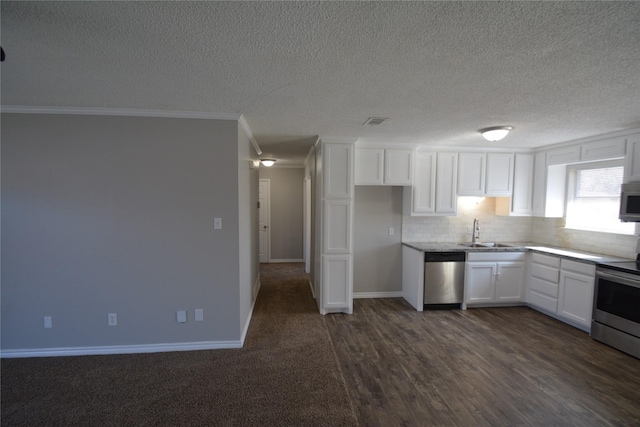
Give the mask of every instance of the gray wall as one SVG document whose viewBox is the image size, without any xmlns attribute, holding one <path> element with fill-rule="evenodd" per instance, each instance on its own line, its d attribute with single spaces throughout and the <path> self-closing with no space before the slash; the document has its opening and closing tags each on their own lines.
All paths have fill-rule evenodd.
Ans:
<svg viewBox="0 0 640 427">
<path fill-rule="evenodd" d="M 355 186 L 354 225 L 354 293 L 363 292 L 400 292 L 402 288 L 402 250 L 401 246 L 402 232 L 402 200 L 403 194 L 402 187 L 374 186 Z M 389 235 L 389 227 L 395 228 L 395 235 Z"/>
<path fill-rule="evenodd" d="M 248 309 L 248 290 L 257 275 L 257 244 L 238 232 L 254 219 L 239 214 L 239 208 L 257 202 L 257 183 L 253 184 L 250 170 L 239 171 L 240 157 L 248 157 L 246 138 L 239 138 L 237 121 L 125 117 L 17 114 L 2 114 L 2 350 L 238 340 Z M 175 310 L 188 310 L 188 323 L 177 324 Z M 193 322 L 193 309 L 204 308 L 204 322 Z M 118 327 L 106 326 L 109 312 L 118 313 Z M 43 329 L 43 316 L 53 316 L 53 329 Z M 213 217 L 223 218 L 223 230 L 213 230 Z M 241 268 L 248 268 L 250 277 L 240 277 Z"/>
<path fill-rule="evenodd" d="M 280 168 L 276 167 L 268 168 L 260 167 L 260 179 L 270 179 L 270 191 L 271 253 L 270 258 L 276 260 L 303 260 L 303 202 L 304 168 Z"/>
</svg>

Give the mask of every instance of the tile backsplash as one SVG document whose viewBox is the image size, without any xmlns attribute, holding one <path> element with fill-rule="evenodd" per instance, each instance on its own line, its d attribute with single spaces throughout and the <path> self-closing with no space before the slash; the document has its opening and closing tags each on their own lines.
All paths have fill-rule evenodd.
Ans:
<svg viewBox="0 0 640 427">
<path fill-rule="evenodd" d="M 472 238 L 472 229 L 474 218 L 478 218 L 480 225 L 480 241 L 489 242 L 533 242 L 558 247 L 610 255 L 626 258 L 636 258 L 637 235 L 623 235 L 568 229 L 564 228 L 564 218 L 515 217 L 497 216 L 495 212 L 495 198 L 486 198 L 478 203 L 472 198 L 459 197 L 458 202 L 458 212 L 456 216 L 413 217 L 403 215 L 402 237 L 404 242 L 469 242 Z"/>
</svg>

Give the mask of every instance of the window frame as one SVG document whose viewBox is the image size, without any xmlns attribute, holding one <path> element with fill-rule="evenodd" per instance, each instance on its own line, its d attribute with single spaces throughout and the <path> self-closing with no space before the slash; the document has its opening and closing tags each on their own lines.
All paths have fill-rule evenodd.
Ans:
<svg viewBox="0 0 640 427">
<path fill-rule="evenodd" d="M 632 227 L 633 229 L 626 232 L 622 230 L 604 230 L 601 228 L 588 228 L 578 227 L 574 224 L 568 226 L 568 220 L 569 206 L 576 200 L 577 186 L 577 172 L 582 170 L 597 169 L 602 169 L 616 167 L 623 167 L 623 183 L 624 181 L 624 159 L 615 159 L 613 160 L 607 160 L 567 165 L 567 180 L 564 221 L 564 228 L 572 230 L 595 232 L 624 235 L 626 236 L 635 234 L 635 226 Z"/>
</svg>

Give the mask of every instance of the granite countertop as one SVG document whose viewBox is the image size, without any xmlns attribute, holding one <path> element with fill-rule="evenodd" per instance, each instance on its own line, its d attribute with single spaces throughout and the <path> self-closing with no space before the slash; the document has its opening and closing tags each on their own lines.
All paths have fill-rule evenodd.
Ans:
<svg viewBox="0 0 640 427">
<path fill-rule="evenodd" d="M 459 243 L 437 242 L 403 242 L 404 245 L 423 252 L 484 252 L 488 251 L 495 252 L 518 252 L 531 251 L 546 254 L 556 255 L 565 258 L 576 259 L 593 263 L 634 261 L 634 260 L 607 255 L 554 247 L 532 242 L 500 242 L 509 246 L 491 247 L 469 247 Z"/>
</svg>

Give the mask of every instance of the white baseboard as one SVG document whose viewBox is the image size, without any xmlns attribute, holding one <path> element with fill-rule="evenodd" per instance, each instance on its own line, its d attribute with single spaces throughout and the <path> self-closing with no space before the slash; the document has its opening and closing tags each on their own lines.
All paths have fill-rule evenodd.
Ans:
<svg viewBox="0 0 640 427">
<path fill-rule="evenodd" d="M 205 350 L 221 349 L 241 348 L 243 343 L 239 341 L 210 341 L 179 343 L 154 344 L 140 345 L 110 346 L 78 347 L 47 348 L 41 349 L 29 349 L 3 350 L 0 354 L 0 358 L 20 358 L 43 357 L 74 356 L 123 354 L 167 352 L 182 351 Z"/>
<path fill-rule="evenodd" d="M 309 280 L 309 284 L 313 298 L 316 299 L 315 290 L 312 282 L 310 281 L 312 280 Z"/>
<path fill-rule="evenodd" d="M 271 259 L 270 258 L 269 263 L 301 263 L 305 261 L 302 259 Z"/>
<path fill-rule="evenodd" d="M 361 292 L 353 293 L 353 299 L 360 299 L 381 298 L 393 298 L 402 297 L 402 291 L 396 291 L 394 292 Z"/>
<path fill-rule="evenodd" d="M 255 292 L 253 298 L 251 307 L 244 327 L 241 336 L 241 347 L 243 346 L 245 341 L 248 330 L 250 324 L 257 299 L 257 295 L 259 291 L 260 285 L 261 287 L 260 275 L 258 274 L 256 281 L 254 285 Z"/>
</svg>

